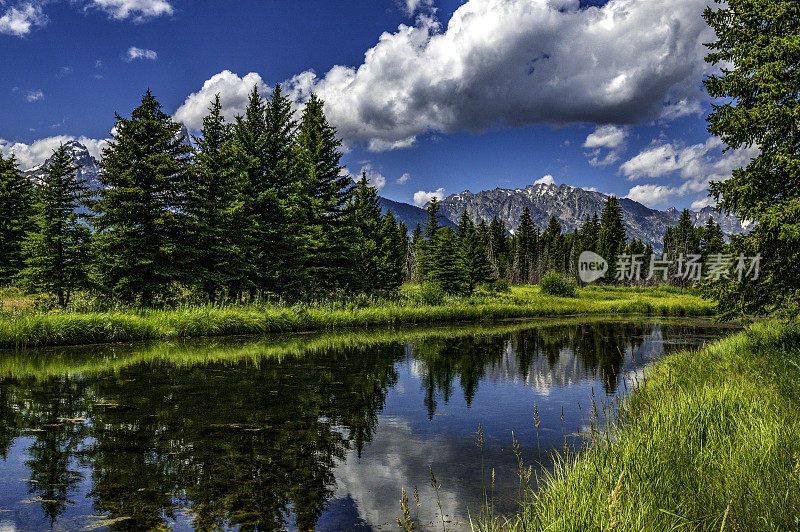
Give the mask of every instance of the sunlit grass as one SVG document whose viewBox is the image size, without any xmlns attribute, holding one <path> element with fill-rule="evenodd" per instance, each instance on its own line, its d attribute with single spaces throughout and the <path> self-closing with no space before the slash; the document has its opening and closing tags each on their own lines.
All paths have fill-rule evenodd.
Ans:
<svg viewBox="0 0 800 532">
<path fill-rule="evenodd" d="M 620 412 L 622 422 L 610 425 L 588 450 L 557 459 L 554 471 L 548 476 L 545 488 L 534 495 L 517 516 L 473 523 L 476 530 L 730 530 L 800 530 L 800 324 L 761 323 L 697 351 L 684 351 L 667 357 L 655 367 Z"/>
<path fill-rule="evenodd" d="M 575 298 L 562 298 L 540 294 L 538 287 L 513 287 L 510 293 L 497 295 L 481 294 L 470 297 L 447 297 L 438 304 L 426 304 L 415 296 L 415 287 L 405 287 L 402 295 L 394 299 L 356 298 L 352 301 L 323 301 L 318 303 L 288 306 L 277 303 L 254 306 L 189 306 L 175 309 L 157 310 L 128 309 L 104 312 L 5 312 L 0 314 L 0 347 L 68 345 L 159 339 L 322 330 L 389 325 L 445 323 L 575 315 L 599 315 L 705 316 L 713 313 L 712 303 L 693 295 L 660 290 L 581 289 Z"/>
</svg>

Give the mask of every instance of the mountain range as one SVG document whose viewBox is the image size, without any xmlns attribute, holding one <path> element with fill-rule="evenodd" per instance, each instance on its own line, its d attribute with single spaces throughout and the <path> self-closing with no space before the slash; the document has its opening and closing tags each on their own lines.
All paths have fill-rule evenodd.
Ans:
<svg viewBox="0 0 800 532">
<path fill-rule="evenodd" d="M 525 206 L 529 208 L 534 223 L 544 230 L 553 215 L 562 226 L 562 232 L 569 232 L 578 227 L 589 217 L 601 212 L 608 195 L 566 185 L 534 184 L 521 189 L 495 189 L 474 193 L 467 191 L 448 196 L 441 201 L 441 225 L 455 227 L 464 210 L 476 224 L 482 219 L 490 222 L 496 215 L 512 235 L 518 225 Z M 674 208 L 664 211 L 653 209 L 627 198 L 620 198 L 628 239 L 636 238 L 653 245 L 655 249 L 660 250 L 664 233 L 667 227 L 677 225 L 681 212 Z M 65 144 L 79 166 L 79 174 L 93 190 L 100 187 L 100 168 L 85 146 L 76 140 Z M 380 203 L 383 213 L 390 211 L 412 231 L 417 224 L 423 226 L 428 216 L 424 208 L 380 197 Z M 695 226 L 704 225 L 711 216 L 720 224 L 726 236 L 748 232 L 749 225 L 733 216 L 721 215 L 708 206 L 698 211 L 690 211 Z M 52 159 L 48 159 L 45 163 L 23 172 L 33 180 L 39 180 Z"/>
</svg>

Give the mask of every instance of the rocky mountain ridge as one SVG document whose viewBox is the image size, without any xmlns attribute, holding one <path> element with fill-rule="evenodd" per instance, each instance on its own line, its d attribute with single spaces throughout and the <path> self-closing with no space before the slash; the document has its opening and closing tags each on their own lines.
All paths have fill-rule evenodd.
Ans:
<svg viewBox="0 0 800 532">
<path fill-rule="evenodd" d="M 488 222 L 496 216 L 512 234 L 518 225 L 525 207 L 529 208 L 534 223 L 543 230 L 546 226 L 554 215 L 561 225 L 563 232 L 570 232 L 584 223 L 587 218 L 601 212 L 608 195 L 598 192 L 564 185 L 536 184 L 520 189 L 496 189 L 474 193 L 468 191 L 448 196 L 442 200 L 442 214 L 455 223 L 465 210 L 476 223 L 482 219 Z M 651 244 L 657 249 L 661 248 L 663 236 L 667 227 L 677 225 L 681 212 L 674 208 L 664 211 L 653 209 L 627 198 L 620 198 L 628 238 L 639 238 L 646 244 Z M 728 236 L 747 232 L 749 226 L 735 217 L 722 215 L 709 206 L 698 211 L 691 211 L 695 226 L 704 225 L 711 216 L 720 224 L 724 233 Z"/>
</svg>

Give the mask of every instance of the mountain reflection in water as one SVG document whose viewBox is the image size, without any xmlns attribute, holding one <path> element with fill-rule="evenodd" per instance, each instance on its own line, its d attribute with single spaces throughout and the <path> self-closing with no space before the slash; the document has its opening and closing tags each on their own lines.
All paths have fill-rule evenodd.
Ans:
<svg viewBox="0 0 800 532">
<path fill-rule="evenodd" d="M 495 468 L 498 511 L 513 512 L 518 479 L 510 442 L 512 429 L 529 464 L 543 461 L 566 440 L 573 445 L 588 422 L 591 393 L 604 401 L 627 390 L 623 380 L 672 350 L 701 344 L 727 334 L 726 328 L 695 322 L 618 322 L 558 323 L 537 322 L 488 326 L 284 336 L 265 339 L 241 338 L 0 353 L 0 530 L 72 529 L 104 525 L 113 530 L 175 529 L 326 530 L 394 528 L 401 488 L 421 492 L 420 527 L 434 529 L 439 517 L 428 469 L 432 467 L 442 485 L 441 499 L 450 531 L 467 527 L 467 511 L 478 512 L 481 499 L 480 453 L 473 435 L 480 423 L 485 434 L 484 459 L 488 473 Z M 534 402 L 541 421 L 538 436 L 533 422 Z"/>
</svg>

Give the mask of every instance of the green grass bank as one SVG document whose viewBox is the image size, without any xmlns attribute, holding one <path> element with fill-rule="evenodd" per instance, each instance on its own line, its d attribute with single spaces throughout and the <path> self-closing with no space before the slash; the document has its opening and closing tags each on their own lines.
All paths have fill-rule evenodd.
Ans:
<svg viewBox="0 0 800 532">
<path fill-rule="evenodd" d="M 290 306 L 277 305 L 210 307 L 188 307 L 171 310 L 128 310 L 101 312 L 39 312 L 31 310 L 0 312 L 0 348 L 58 346 L 144 340 L 324 330 L 387 325 L 427 324 L 580 315 L 706 316 L 713 314 L 712 303 L 694 295 L 669 289 L 628 289 L 592 287 L 579 290 L 577 297 L 565 298 L 542 294 L 537 287 L 514 287 L 509 294 L 485 294 L 462 298 L 447 298 L 431 303 L 417 296 L 412 288 L 406 288 L 397 300 L 362 300 Z"/>
<path fill-rule="evenodd" d="M 769 322 L 754 324 L 745 330 L 697 351 L 686 351 L 669 356 L 656 366 L 620 411 L 621 422 L 609 427 L 587 451 L 559 460 L 544 489 L 531 497 L 517 516 L 475 526 L 481 529 L 571 531 L 584 530 L 738 530 L 745 531 L 800 530 L 800 325 Z"/>
</svg>

